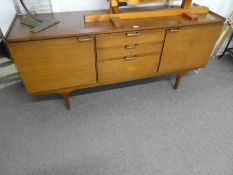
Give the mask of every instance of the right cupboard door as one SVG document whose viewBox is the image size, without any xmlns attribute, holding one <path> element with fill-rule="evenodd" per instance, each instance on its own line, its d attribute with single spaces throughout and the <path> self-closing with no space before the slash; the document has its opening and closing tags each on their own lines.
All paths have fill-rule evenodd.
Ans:
<svg viewBox="0 0 233 175">
<path fill-rule="evenodd" d="M 208 61 L 212 51 L 219 36 L 222 28 L 222 24 L 210 24 L 206 25 L 192 26 L 187 27 L 172 29 L 168 29 L 165 41 L 164 46 L 163 52 L 159 68 L 159 73 L 168 73 L 192 69 L 199 68 L 203 67 L 208 64 Z"/>
</svg>

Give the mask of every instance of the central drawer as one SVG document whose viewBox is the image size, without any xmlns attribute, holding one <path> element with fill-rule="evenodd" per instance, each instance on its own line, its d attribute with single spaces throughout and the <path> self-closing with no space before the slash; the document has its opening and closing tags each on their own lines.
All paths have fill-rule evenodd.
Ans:
<svg viewBox="0 0 233 175">
<path fill-rule="evenodd" d="M 145 78 L 153 76 L 157 73 L 164 40 L 165 36 L 165 29 L 157 29 L 155 30 L 150 30 L 136 31 L 117 33 L 96 35 L 97 58 L 98 70 L 98 79 L 100 83 L 109 83 L 120 82 Z"/>
<path fill-rule="evenodd" d="M 105 83 L 120 82 L 139 79 L 148 77 L 153 76 L 157 73 L 160 58 L 160 54 L 151 54 L 153 55 L 137 56 L 130 56 L 117 60 L 98 62 L 98 72 L 99 82 L 101 83 Z"/>
<path fill-rule="evenodd" d="M 104 61 L 116 59 L 122 58 L 122 57 L 130 55 L 137 55 L 160 54 L 162 49 L 163 43 L 162 41 L 156 41 L 158 42 L 153 42 L 142 44 L 129 44 L 117 46 L 110 48 L 101 48 L 97 50 L 97 60 L 100 61 Z"/>
<path fill-rule="evenodd" d="M 102 48 L 106 48 L 115 46 L 119 46 L 133 44 L 139 44 L 153 42 L 162 42 L 164 41 L 165 33 L 165 29 L 158 29 L 154 30 L 148 30 L 138 31 L 124 32 L 120 33 L 104 34 L 96 35 L 96 45 L 97 49 Z"/>
</svg>

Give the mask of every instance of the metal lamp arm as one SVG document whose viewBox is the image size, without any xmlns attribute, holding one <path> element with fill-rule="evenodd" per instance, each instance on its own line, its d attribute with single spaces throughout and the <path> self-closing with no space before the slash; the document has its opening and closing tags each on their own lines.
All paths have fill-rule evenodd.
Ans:
<svg viewBox="0 0 233 175">
<path fill-rule="evenodd" d="M 42 21 L 38 19 L 33 16 L 33 15 L 27 7 L 23 1 L 24 0 L 20 0 L 20 2 L 23 7 L 29 16 L 35 20 L 39 22 L 40 22 Z"/>
</svg>

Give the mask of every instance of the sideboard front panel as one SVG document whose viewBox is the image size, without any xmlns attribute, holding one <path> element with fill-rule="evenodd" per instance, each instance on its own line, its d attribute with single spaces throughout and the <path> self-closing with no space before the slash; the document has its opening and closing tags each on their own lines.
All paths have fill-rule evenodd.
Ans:
<svg viewBox="0 0 233 175">
<path fill-rule="evenodd" d="M 99 79 L 100 83 L 106 83 L 121 82 L 133 80 L 150 77 L 155 76 L 157 72 L 160 56 L 160 54 L 151 54 L 153 55 L 143 56 L 135 56 L 123 57 L 122 59 L 109 61 L 99 62 L 98 63 L 98 67 Z"/>
<path fill-rule="evenodd" d="M 87 85 L 96 83 L 96 70 L 95 61 L 94 42 L 92 36 L 86 36 L 82 37 L 75 37 L 59 39 L 52 39 L 46 40 L 34 41 L 11 43 L 9 44 L 9 48 L 11 52 L 15 62 L 18 70 L 28 92 L 32 94 L 42 92 L 50 91 L 60 89 L 73 87 Z"/>
<path fill-rule="evenodd" d="M 161 62 L 159 70 L 160 73 L 168 73 L 175 72 L 183 70 L 188 70 L 196 68 L 200 68 L 206 66 L 208 63 L 209 58 L 221 31 L 223 24 L 209 24 L 205 25 L 201 25 L 169 29 L 167 31 Z"/>
</svg>

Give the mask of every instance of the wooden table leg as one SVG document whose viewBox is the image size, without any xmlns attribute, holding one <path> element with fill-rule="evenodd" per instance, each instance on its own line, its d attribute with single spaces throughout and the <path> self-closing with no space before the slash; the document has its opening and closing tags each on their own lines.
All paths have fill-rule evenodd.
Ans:
<svg viewBox="0 0 233 175">
<path fill-rule="evenodd" d="M 20 83 L 22 88 L 25 88 L 25 86 L 22 80 L 21 83 Z"/>
<path fill-rule="evenodd" d="M 69 93 L 65 93 L 67 94 L 62 94 L 63 98 L 64 98 L 64 102 L 67 110 L 70 110 L 70 104 Z"/>
<path fill-rule="evenodd" d="M 178 89 L 181 79 L 184 75 L 185 75 L 186 71 L 181 71 L 177 73 L 176 83 L 175 84 L 174 89 Z"/>
</svg>

